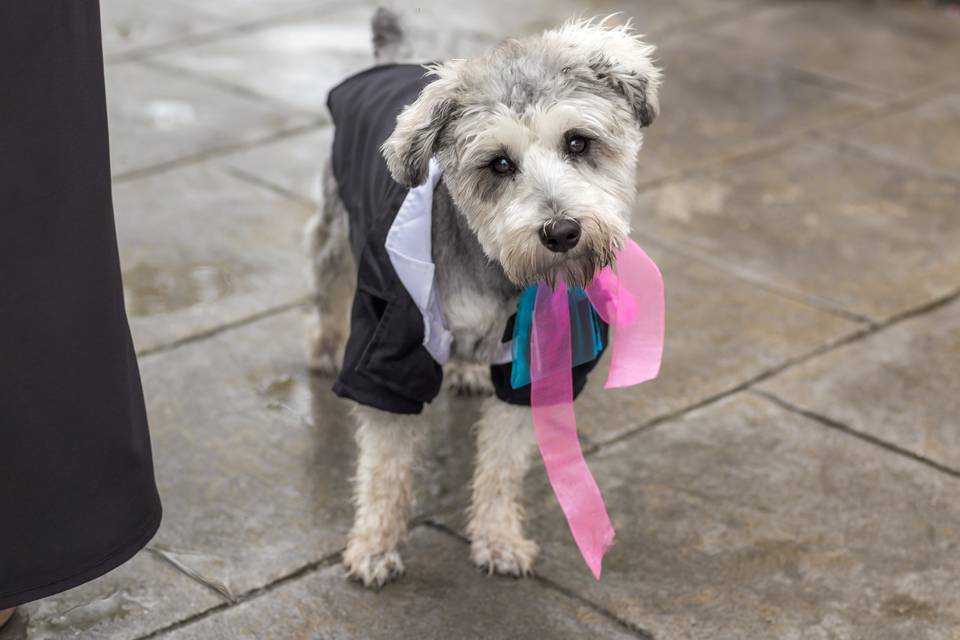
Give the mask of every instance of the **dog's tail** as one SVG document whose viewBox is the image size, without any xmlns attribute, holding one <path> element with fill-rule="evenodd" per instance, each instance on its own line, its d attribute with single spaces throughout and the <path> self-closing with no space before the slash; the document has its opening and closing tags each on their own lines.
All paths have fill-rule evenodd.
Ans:
<svg viewBox="0 0 960 640">
<path fill-rule="evenodd" d="M 375 12 L 371 21 L 375 61 L 379 64 L 398 62 L 404 55 L 405 43 L 404 32 L 400 22 L 400 17 L 390 9 L 379 7 Z"/>
</svg>

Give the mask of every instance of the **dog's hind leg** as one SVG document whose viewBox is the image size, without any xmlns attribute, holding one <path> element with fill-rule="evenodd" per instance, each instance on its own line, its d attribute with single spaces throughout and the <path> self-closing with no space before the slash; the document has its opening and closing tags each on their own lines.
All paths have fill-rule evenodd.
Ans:
<svg viewBox="0 0 960 640">
<path fill-rule="evenodd" d="M 350 250 L 348 214 L 339 196 L 336 180 L 328 161 L 323 175 L 323 204 L 308 224 L 305 234 L 312 263 L 316 312 L 307 319 L 307 355 L 310 368 L 319 373 L 334 374 L 338 369 L 349 332 L 349 313 L 356 282 L 356 272 L 354 260 Z"/>
<path fill-rule="evenodd" d="M 473 494 L 467 529 L 471 542 L 471 556 L 474 563 L 488 572 L 516 576 L 525 576 L 532 573 L 532 565 L 538 553 L 538 546 L 523 535 L 523 509 L 520 499 L 524 476 L 528 468 L 534 440 L 529 407 L 511 405 L 490 397 L 484 404 L 483 416 L 477 425 L 477 458 L 472 488 Z"/>
<path fill-rule="evenodd" d="M 407 525 L 413 498 L 413 472 L 416 461 L 427 439 L 429 424 L 419 416 L 385 413 L 372 408 L 358 405 L 355 411 L 359 426 L 356 437 L 359 449 L 355 487 L 355 518 L 343 559 L 348 576 L 360 580 L 366 587 L 379 588 L 385 583 L 402 575 L 404 567 L 397 548 L 407 532 Z"/>
</svg>

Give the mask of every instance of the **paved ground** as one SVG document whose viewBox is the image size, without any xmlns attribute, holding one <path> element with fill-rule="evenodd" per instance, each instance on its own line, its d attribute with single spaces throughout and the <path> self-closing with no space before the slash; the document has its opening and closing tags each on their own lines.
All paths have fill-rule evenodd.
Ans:
<svg viewBox="0 0 960 640">
<path fill-rule="evenodd" d="M 603 489 L 619 536 L 597 584 L 583 566 L 538 466 L 528 477 L 530 529 L 543 546 L 538 578 L 520 581 L 484 577 L 469 564 L 461 516 L 476 403 L 443 397 L 419 517 L 407 550 L 408 577 L 374 595 L 343 579 L 339 558 L 351 515 L 348 493 L 354 448 L 345 406 L 305 372 L 300 322 L 308 289 L 299 231 L 316 204 L 318 164 L 330 134 L 323 95 L 337 79 L 368 64 L 369 1 L 277 0 L 103 0 L 117 221 L 129 310 L 147 394 L 165 521 L 153 543 L 127 565 L 88 586 L 24 607 L 0 638 L 222 639 L 253 638 L 785 638 L 960 639 L 960 33 L 960 20 L 927 5 L 735 0 L 646 0 L 633 3 L 493 0 L 454 7 L 436 0 L 407 11 L 424 56 L 469 55 L 503 34 L 533 31 L 572 13 L 625 10 L 658 45 L 666 72 L 662 117 L 651 130 L 642 163 L 644 187 L 634 222 L 637 237 L 660 262 L 668 288 L 668 345 L 662 378 L 636 390 L 587 393 L 578 410 L 592 468 Z"/>
</svg>

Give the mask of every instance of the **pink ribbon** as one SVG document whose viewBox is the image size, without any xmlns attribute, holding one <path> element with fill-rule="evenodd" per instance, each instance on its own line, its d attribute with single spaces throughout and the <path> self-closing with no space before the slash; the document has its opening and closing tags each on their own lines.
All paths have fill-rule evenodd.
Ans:
<svg viewBox="0 0 960 640">
<path fill-rule="evenodd" d="M 577 434 L 572 391 L 572 359 L 569 306 L 566 284 L 561 280 L 553 290 L 544 284 L 538 287 L 534 310 L 531 340 L 531 402 L 535 434 L 551 486 L 563 511 L 580 552 L 596 579 L 600 579 L 603 556 L 614 540 L 614 532 L 601 493 L 584 459 Z M 664 338 L 664 296 L 662 276 L 656 265 L 636 243 L 628 239 L 616 260 L 616 273 L 608 267 L 600 271 L 585 291 L 603 321 L 615 329 L 611 362 L 605 389 L 638 384 L 656 377 L 660 367 Z"/>
</svg>

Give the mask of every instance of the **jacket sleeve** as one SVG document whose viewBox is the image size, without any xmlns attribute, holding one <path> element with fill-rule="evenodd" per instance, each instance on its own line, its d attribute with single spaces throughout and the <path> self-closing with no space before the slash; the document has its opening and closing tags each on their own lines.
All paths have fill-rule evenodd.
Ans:
<svg viewBox="0 0 960 640">
<path fill-rule="evenodd" d="M 333 389 L 337 395 L 388 412 L 404 414 L 417 414 L 438 395 L 442 382 L 442 369 L 423 345 L 424 332 L 422 315 L 405 289 L 389 279 L 395 277 L 386 256 L 380 255 L 379 246 L 371 242 L 361 256 L 357 287 L 351 314 L 351 326 L 342 368 Z"/>
</svg>

